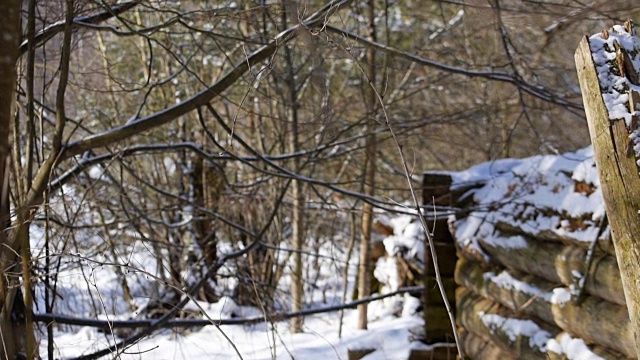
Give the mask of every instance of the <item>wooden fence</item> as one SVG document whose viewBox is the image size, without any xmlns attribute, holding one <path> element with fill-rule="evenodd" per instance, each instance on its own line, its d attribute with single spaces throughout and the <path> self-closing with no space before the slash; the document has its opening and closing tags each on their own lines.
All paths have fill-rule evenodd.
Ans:
<svg viewBox="0 0 640 360">
<path fill-rule="evenodd" d="M 433 203 L 431 182 L 452 184 L 446 194 L 441 192 L 439 197 L 459 211 L 448 222 L 457 250 L 457 257 L 448 252 L 439 253 L 440 263 L 454 264 L 456 318 L 466 359 L 574 359 L 578 351 L 608 359 L 635 358 L 635 344 L 608 224 L 605 218 L 602 195 L 589 149 L 578 153 L 530 158 L 505 164 L 496 163 L 499 169 L 493 172 L 484 170 L 471 179 L 458 179 L 462 173 L 452 174 L 447 181 L 441 173 L 424 175 L 424 203 Z M 429 335 L 429 322 L 439 322 L 438 318 L 430 319 L 431 307 L 426 303 L 426 330 Z M 436 234 L 444 229 L 437 227 Z"/>
</svg>

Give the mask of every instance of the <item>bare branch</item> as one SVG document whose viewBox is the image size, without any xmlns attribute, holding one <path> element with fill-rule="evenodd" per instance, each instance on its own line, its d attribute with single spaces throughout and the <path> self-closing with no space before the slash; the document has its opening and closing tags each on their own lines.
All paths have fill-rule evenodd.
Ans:
<svg viewBox="0 0 640 360">
<path fill-rule="evenodd" d="M 325 21 L 329 13 L 336 11 L 350 3 L 352 0 L 334 0 L 327 4 L 310 16 L 303 22 L 278 34 L 274 40 L 250 54 L 240 62 L 235 65 L 233 69 L 214 84 L 181 103 L 148 116 L 98 134 L 92 135 L 68 145 L 65 150 L 62 159 L 66 159 L 73 156 L 78 155 L 88 150 L 108 145 L 131 137 L 138 134 L 168 123 L 187 113 L 207 104 L 231 86 L 255 65 L 270 58 L 276 52 L 280 46 L 296 37 L 298 31 Z"/>
<path fill-rule="evenodd" d="M 494 81 L 504 82 L 513 84 L 527 93 L 542 100 L 572 108 L 581 110 L 585 108 L 580 104 L 569 102 L 547 91 L 540 86 L 531 85 L 525 82 L 520 78 L 509 73 L 504 72 L 482 71 L 471 70 L 444 64 L 418 56 L 414 54 L 385 45 L 378 42 L 372 41 L 364 37 L 328 24 L 323 27 L 330 31 L 334 32 L 365 45 L 370 46 L 389 54 L 400 57 L 419 64 L 435 68 L 444 71 L 465 76 L 485 78 Z"/>
<path fill-rule="evenodd" d="M 92 15 L 80 17 L 73 19 L 73 23 L 88 24 L 96 24 L 107 20 L 125 12 L 131 9 L 140 3 L 142 0 L 137 0 L 119 4 L 117 4 L 108 10 Z M 43 29 L 36 34 L 34 39 L 36 48 L 52 38 L 59 33 L 64 30 L 65 24 L 64 20 L 55 23 Z M 28 40 L 24 40 L 20 46 L 19 50 L 20 56 L 26 53 L 28 49 Z M 74 24 L 74 26 L 79 26 L 79 24 Z"/>
</svg>

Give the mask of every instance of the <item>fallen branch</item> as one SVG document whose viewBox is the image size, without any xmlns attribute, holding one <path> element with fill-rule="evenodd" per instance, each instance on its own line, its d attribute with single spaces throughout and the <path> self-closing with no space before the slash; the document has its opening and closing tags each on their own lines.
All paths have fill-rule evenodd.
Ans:
<svg viewBox="0 0 640 360">
<path fill-rule="evenodd" d="M 404 287 L 392 292 L 384 294 L 366 297 L 352 302 L 336 305 L 318 308 L 285 313 L 280 313 L 247 318 L 232 318 L 215 320 L 203 319 L 176 319 L 165 322 L 161 327 L 165 328 L 196 327 L 201 327 L 213 325 L 248 325 L 266 322 L 278 322 L 287 320 L 296 317 L 332 312 L 344 309 L 354 308 L 358 305 L 376 301 L 401 294 L 415 292 L 420 292 L 424 290 L 424 286 L 415 286 L 411 287 Z M 152 319 L 106 320 L 81 318 L 58 314 L 44 313 L 44 314 L 34 314 L 34 321 L 44 323 L 52 323 L 93 327 L 105 329 L 128 328 L 142 328 L 152 326 L 156 321 L 156 319 Z"/>
</svg>

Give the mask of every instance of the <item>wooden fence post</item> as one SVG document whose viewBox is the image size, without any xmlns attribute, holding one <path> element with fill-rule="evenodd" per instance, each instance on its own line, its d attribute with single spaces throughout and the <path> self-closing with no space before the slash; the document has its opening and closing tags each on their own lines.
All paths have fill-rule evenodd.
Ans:
<svg viewBox="0 0 640 360">
<path fill-rule="evenodd" d="M 624 55 L 608 60 L 603 66 L 601 57 L 594 58 L 589 38 L 584 37 L 574 55 L 588 124 L 607 214 L 609 221 L 617 259 L 619 266 L 628 310 L 634 333 L 636 352 L 640 359 L 640 214 L 640 178 L 633 151 L 629 152 L 629 133 L 624 119 L 610 119 L 610 113 L 604 100 L 601 85 L 598 74 L 606 76 L 605 70 L 631 81 L 630 77 L 638 77 L 637 70 L 629 67 Z M 632 23 L 626 24 L 627 34 L 635 36 Z M 609 32 L 605 31 L 600 35 L 605 41 L 609 36 Z M 617 34 L 622 28 L 621 26 L 611 30 Z M 605 89 L 608 97 L 612 95 L 611 89 Z M 614 52 L 625 53 L 617 48 Z M 628 72 L 632 70 L 635 76 Z"/>
<path fill-rule="evenodd" d="M 430 252 L 428 250 L 428 246 L 425 242 L 424 262 L 425 270 L 423 277 L 423 282 L 425 289 L 423 295 L 423 302 L 425 318 L 424 336 L 427 343 L 447 342 L 453 340 L 453 334 L 447 310 L 437 285 Z M 448 227 L 447 218 L 434 221 L 428 221 L 429 226 L 434 225 L 432 229 L 433 239 L 439 261 L 440 271 L 447 295 L 452 309 L 455 309 L 455 290 L 456 286 L 454 280 L 455 264 L 457 259 L 454 241 Z M 423 180 L 423 205 L 428 206 L 434 205 L 443 206 L 452 206 L 451 190 L 452 180 L 450 175 L 438 173 L 425 173 Z"/>
</svg>

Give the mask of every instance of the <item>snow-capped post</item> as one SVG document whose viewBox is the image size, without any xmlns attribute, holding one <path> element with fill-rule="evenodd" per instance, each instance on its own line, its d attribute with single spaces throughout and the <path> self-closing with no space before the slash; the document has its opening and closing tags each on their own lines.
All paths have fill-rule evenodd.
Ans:
<svg viewBox="0 0 640 360">
<path fill-rule="evenodd" d="M 575 60 L 596 163 L 601 183 L 602 190 L 622 280 L 629 315 L 634 332 L 636 353 L 640 358 L 640 180 L 638 162 L 640 155 L 640 130 L 638 130 L 639 113 L 635 111 L 637 95 L 632 93 L 640 91 L 638 71 L 640 64 L 640 43 L 632 21 L 627 21 L 623 26 L 617 25 L 610 29 L 589 37 L 584 37 L 575 53 Z"/>
</svg>

